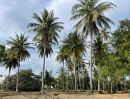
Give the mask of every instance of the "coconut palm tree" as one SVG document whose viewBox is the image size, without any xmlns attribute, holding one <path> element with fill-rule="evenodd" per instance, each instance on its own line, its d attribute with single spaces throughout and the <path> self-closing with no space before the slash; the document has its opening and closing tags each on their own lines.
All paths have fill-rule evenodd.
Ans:
<svg viewBox="0 0 130 99">
<path fill-rule="evenodd" d="M 56 60 L 61 63 L 62 63 L 63 67 L 63 90 L 65 90 L 65 71 L 64 73 L 65 67 L 64 69 L 65 62 L 67 59 L 67 55 L 64 54 L 62 50 L 61 49 L 56 58 Z"/>
<path fill-rule="evenodd" d="M 74 87 L 73 78 L 73 72 L 72 74 L 73 68 L 73 64 L 70 56 L 68 55 L 69 56 L 65 55 L 67 56 L 65 63 L 67 67 L 67 71 L 66 69 L 67 73 L 67 77 L 68 75 L 66 84 L 67 90 L 68 92 L 69 82 L 69 73 L 70 75 L 71 79 L 70 77 L 71 81 L 71 86 L 72 84 L 71 89 L 75 88 Z M 62 50 L 64 50 L 63 48 Z"/>
<path fill-rule="evenodd" d="M 105 58 L 103 58 L 105 54 L 105 52 L 107 49 L 107 44 L 105 43 L 103 43 L 103 39 L 99 36 L 95 39 L 97 40 L 94 40 L 93 45 L 93 50 L 95 65 L 96 65 L 98 70 L 97 69 L 98 73 L 98 91 L 100 91 L 100 72 L 102 63 L 104 60 L 103 59 Z"/>
<path fill-rule="evenodd" d="M 7 44 L 11 46 L 10 50 L 11 48 L 11 55 L 10 53 L 8 57 L 10 58 L 8 59 L 12 59 L 14 56 L 17 60 L 19 65 L 18 66 L 17 78 L 16 87 L 16 92 L 18 92 L 18 87 L 19 81 L 18 83 L 19 79 L 19 71 L 20 63 L 21 61 L 25 61 L 26 59 L 30 57 L 30 53 L 29 53 L 28 49 L 33 48 L 29 45 L 32 43 L 28 43 L 28 38 L 24 36 L 26 35 L 22 34 L 20 35 L 16 34 L 16 38 L 15 39 L 13 38 L 9 38 L 11 39 L 7 41 Z"/>
<path fill-rule="evenodd" d="M 77 68 L 78 74 L 77 72 L 78 76 L 79 80 L 78 78 L 79 82 L 79 87 L 81 91 L 81 81 L 82 73 L 81 75 L 82 71 L 83 69 L 84 71 L 86 64 L 86 63 L 83 58 L 84 57 L 79 57 L 77 60 L 77 66 L 78 64 Z"/>
<path fill-rule="evenodd" d="M 92 43 L 94 35 L 100 34 L 99 33 L 99 29 L 100 29 L 105 26 L 105 27 L 110 28 L 109 22 L 110 23 L 114 24 L 113 23 L 108 17 L 106 17 L 104 13 L 108 10 L 116 6 L 113 3 L 109 2 L 98 2 L 101 0 L 79 0 L 79 2 L 72 7 L 72 15 L 71 20 L 79 19 L 77 20 L 80 20 L 76 23 L 75 28 L 79 30 L 82 30 L 82 33 L 88 35 L 89 33 L 90 39 L 90 51 L 91 49 L 90 58 L 90 88 L 91 92 L 93 90 L 92 81 Z"/>
<path fill-rule="evenodd" d="M 10 57 L 10 54 L 12 54 L 12 51 L 9 49 L 7 49 L 6 53 L 5 51 L 5 56 L 3 62 L 4 67 L 9 70 L 8 73 L 7 83 L 6 86 L 6 91 L 8 88 L 9 80 L 11 69 L 15 69 L 19 64 L 17 58 L 15 57 Z"/>
<path fill-rule="evenodd" d="M 61 83 L 62 89 L 64 88 L 64 85 L 62 85 L 63 84 L 64 84 L 64 70 L 63 67 L 60 67 L 58 71 L 58 72 L 60 79 Z"/>
<path fill-rule="evenodd" d="M 76 32 L 78 31 L 75 31 L 73 32 L 68 35 L 66 35 L 68 36 L 64 38 L 66 39 L 64 39 L 62 47 L 63 53 L 65 53 L 66 56 L 67 54 L 70 58 L 70 60 L 71 58 L 73 62 L 73 66 L 75 77 L 75 91 L 77 91 L 77 70 L 76 72 L 77 64 L 77 60 L 78 60 L 80 56 L 81 58 L 84 54 L 86 50 L 85 49 L 85 43 L 84 39 L 80 37 L 80 35 Z"/>
<path fill-rule="evenodd" d="M 34 13 L 33 15 L 33 19 L 37 20 L 36 21 L 36 23 L 30 23 L 28 24 L 28 28 L 30 28 L 30 30 L 36 33 L 35 38 L 34 36 L 34 40 L 37 44 L 37 48 L 38 46 L 40 56 L 43 57 L 43 63 L 42 76 L 42 80 L 41 93 L 43 92 L 44 86 L 44 78 L 45 64 L 45 60 L 46 56 L 47 56 L 52 53 L 52 44 L 56 44 L 58 42 L 57 39 L 59 37 L 58 32 L 62 32 L 61 31 L 63 28 L 62 24 L 63 24 L 62 22 L 58 22 L 58 20 L 59 18 L 54 16 L 54 12 L 52 11 L 50 11 L 50 12 L 45 9 L 43 10 L 45 11 L 41 12 L 41 18 L 38 14 Z"/>
</svg>

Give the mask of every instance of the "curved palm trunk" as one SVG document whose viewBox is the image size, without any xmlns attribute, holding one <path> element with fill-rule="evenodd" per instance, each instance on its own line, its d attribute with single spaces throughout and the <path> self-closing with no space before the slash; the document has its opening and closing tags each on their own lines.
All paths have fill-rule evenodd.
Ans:
<svg viewBox="0 0 130 99">
<path fill-rule="evenodd" d="M 92 41 L 93 37 L 92 32 L 90 36 L 91 36 L 90 39 L 91 37 L 90 46 L 90 55 L 91 53 L 90 58 L 90 89 L 91 93 L 93 89 L 92 80 Z"/>
<path fill-rule="evenodd" d="M 19 70 L 20 64 L 18 67 L 17 77 L 16 88 L 16 92 L 20 91 L 18 90 L 19 80 Z"/>
<path fill-rule="evenodd" d="M 46 50 L 44 46 L 44 53 L 43 64 L 42 77 L 42 84 L 41 89 L 41 93 L 43 93 L 44 87 L 44 78 L 45 66 L 45 57 L 46 53 L 45 55 Z"/>
</svg>

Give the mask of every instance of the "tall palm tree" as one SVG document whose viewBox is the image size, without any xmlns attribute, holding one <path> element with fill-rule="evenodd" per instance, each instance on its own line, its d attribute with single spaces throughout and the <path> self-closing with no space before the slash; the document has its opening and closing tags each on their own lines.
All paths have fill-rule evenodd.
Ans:
<svg viewBox="0 0 130 99">
<path fill-rule="evenodd" d="M 64 38 L 66 39 L 64 39 L 62 47 L 63 53 L 65 53 L 66 56 L 67 54 L 70 58 L 70 60 L 71 58 L 73 62 L 73 66 L 75 77 L 75 91 L 77 91 L 77 70 L 76 72 L 77 64 L 77 60 L 78 60 L 80 56 L 81 58 L 84 54 L 86 50 L 85 47 L 85 40 L 82 38 L 80 36 L 77 32 L 78 31 L 75 31 L 73 32 L 68 35 L 66 35 L 68 36 Z"/>
<path fill-rule="evenodd" d="M 8 58 L 9 56 L 9 60 L 10 59 L 13 57 L 17 58 L 19 66 L 18 64 L 18 68 L 17 77 L 16 88 L 16 92 L 18 92 L 19 77 L 19 71 L 20 63 L 21 61 L 25 61 L 26 59 L 30 57 L 30 53 L 29 53 L 28 49 L 33 48 L 29 45 L 32 43 L 28 43 L 28 38 L 24 36 L 26 35 L 22 34 L 20 35 L 16 34 L 16 38 L 15 39 L 13 38 L 9 38 L 11 39 L 7 41 L 7 44 L 11 46 L 11 54 L 9 54 Z"/>
<path fill-rule="evenodd" d="M 71 18 L 72 20 L 79 19 L 79 20 L 75 26 L 76 29 L 81 30 L 83 31 L 81 32 L 87 35 L 89 34 L 90 36 L 90 44 L 91 42 L 90 47 L 91 52 L 90 59 L 90 91 L 94 90 L 93 89 L 92 82 L 92 43 L 94 35 L 100 34 L 99 33 L 99 29 L 105 26 L 105 27 L 110 28 L 109 22 L 110 23 L 114 24 L 113 23 L 108 17 L 106 17 L 104 13 L 108 10 L 116 6 L 113 3 L 109 2 L 98 2 L 101 0 L 79 0 L 79 3 L 75 4 L 72 9 L 72 16 Z"/>
<path fill-rule="evenodd" d="M 33 19 L 37 20 L 36 21 L 36 23 L 29 23 L 28 25 L 28 29 L 29 27 L 31 31 L 36 32 L 36 34 L 34 38 L 34 40 L 37 44 L 37 48 L 38 46 L 40 56 L 43 57 L 43 63 L 42 76 L 42 80 L 41 93 L 43 92 L 44 86 L 44 80 L 45 64 L 45 60 L 46 56 L 47 56 L 52 53 L 53 49 L 52 51 L 52 44 L 56 44 L 58 42 L 57 39 L 59 37 L 58 32 L 62 32 L 61 31 L 63 28 L 62 24 L 63 24 L 62 22 L 58 22 L 58 20 L 59 18 L 54 16 L 54 12 L 52 11 L 48 12 L 45 8 L 43 12 L 41 12 L 41 18 L 38 14 L 34 13 L 33 15 Z"/>
<path fill-rule="evenodd" d="M 56 60 L 61 63 L 62 63 L 63 67 L 63 91 L 65 87 L 65 71 L 64 73 L 65 67 L 64 69 L 65 62 L 67 59 L 67 55 L 64 54 L 62 50 L 61 49 L 56 58 Z"/>
<path fill-rule="evenodd" d="M 103 43 L 103 38 L 102 38 L 99 36 L 98 35 L 95 41 L 94 39 L 93 46 L 93 50 L 95 65 L 97 66 L 98 72 L 98 91 L 100 91 L 100 70 L 103 63 L 101 63 L 105 60 L 103 60 L 105 55 L 105 51 L 107 50 L 107 43 Z"/>
</svg>

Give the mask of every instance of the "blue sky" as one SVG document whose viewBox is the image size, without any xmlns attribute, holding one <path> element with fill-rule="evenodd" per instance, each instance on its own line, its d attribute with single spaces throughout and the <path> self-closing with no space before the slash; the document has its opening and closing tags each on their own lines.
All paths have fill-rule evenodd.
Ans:
<svg viewBox="0 0 130 99">
<path fill-rule="evenodd" d="M 71 15 L 71 11 L 72 5 L 78 0 L 25 0 L 23 3 L 23 0 L 11 0 L 9 3 L 9 0 L 0 0 L 0 44 L 6 44 L 6 40 L 8 40 L 10 36 L 11 37 L 15 37 L 15 32 L 20 33 L 24 33 L 29 37 L 29 41 L 32 42 L 32 38 L 34 35 L 34 33 L 32 33 L 28 32 L 27 25 L 28 23 L 33 21 L 32 17 L 32 13 L 40 13 L 45 8 L 49 10 L 54 10 L 56 16 L 57 16 L 61 19 L 59 20 L 64 22 L 64 30 L 60 33 L 60 37 L 63 38 L 63 36 L 67 33 L 71 32 L 74 22 L 70 21 L 69 20 L 69 19 Z M 130 18 L 130 1 L 128 0 L 108 0 L 106 1 L 110 1 L 116 4 L 117 6 L 117 8 L 107 12 L 106 15 L 114 21 L 116 25 L 111 27 L 113 30 L 118 26 L 119 22 L 119 20 L 126 18 Z M 37 49 L 33 50 L 30 50 L 31 56 L 31 58 L 26 61 L 21 63 L 21 68 L 19 69 L 31 69 L 36 73 L 38 74 L 41 70 L 42 66 L 42 60 L 44 59 L 39 58 L 38 54 L 37 53 Z M 55 57 L 56 57 L 58 51 L 58 47 L 54 47 L 54 52 L 46 61 L 46 69 L 51 70 L 53 70 L 53 72 L 56 76 L 56 71 L 60 68 L 61 64 L 59 64 L 55 61 Z M 9 70 L 6 70 L 2 67 L 0 67 L 0 74 L 7 75 L 8 71 Z M 18 70 L 12 70 L 11 74 L 13 74 Z M 101 0 L 103 1 L 105 0 Z"/>
</svg>

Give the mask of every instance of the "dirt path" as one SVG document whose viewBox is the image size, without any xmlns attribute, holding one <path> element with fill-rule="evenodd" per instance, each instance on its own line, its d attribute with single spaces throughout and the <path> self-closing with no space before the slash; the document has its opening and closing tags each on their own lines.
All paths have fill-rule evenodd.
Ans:
<svg viewBox="0 0 130 99">
<path fill-rule="evenodd" d="M 100 95 L 102 94 L 88 95 L 74 94 L 69 94 L 71 95 L 66 94 L 62 94 L 55 96 L 49 93 L 48 95 L 48 92 L 45 96 L 45 94 L 43 95 L 31 94 L 33 95 L 30 94 L 26 95 L 22 95 L 8 96 L 1 98 L 0 99 L 130 99 L 130 95 L 128 94 L 116 94 L 112 95 L 106 94 Z"/>
</svg>

